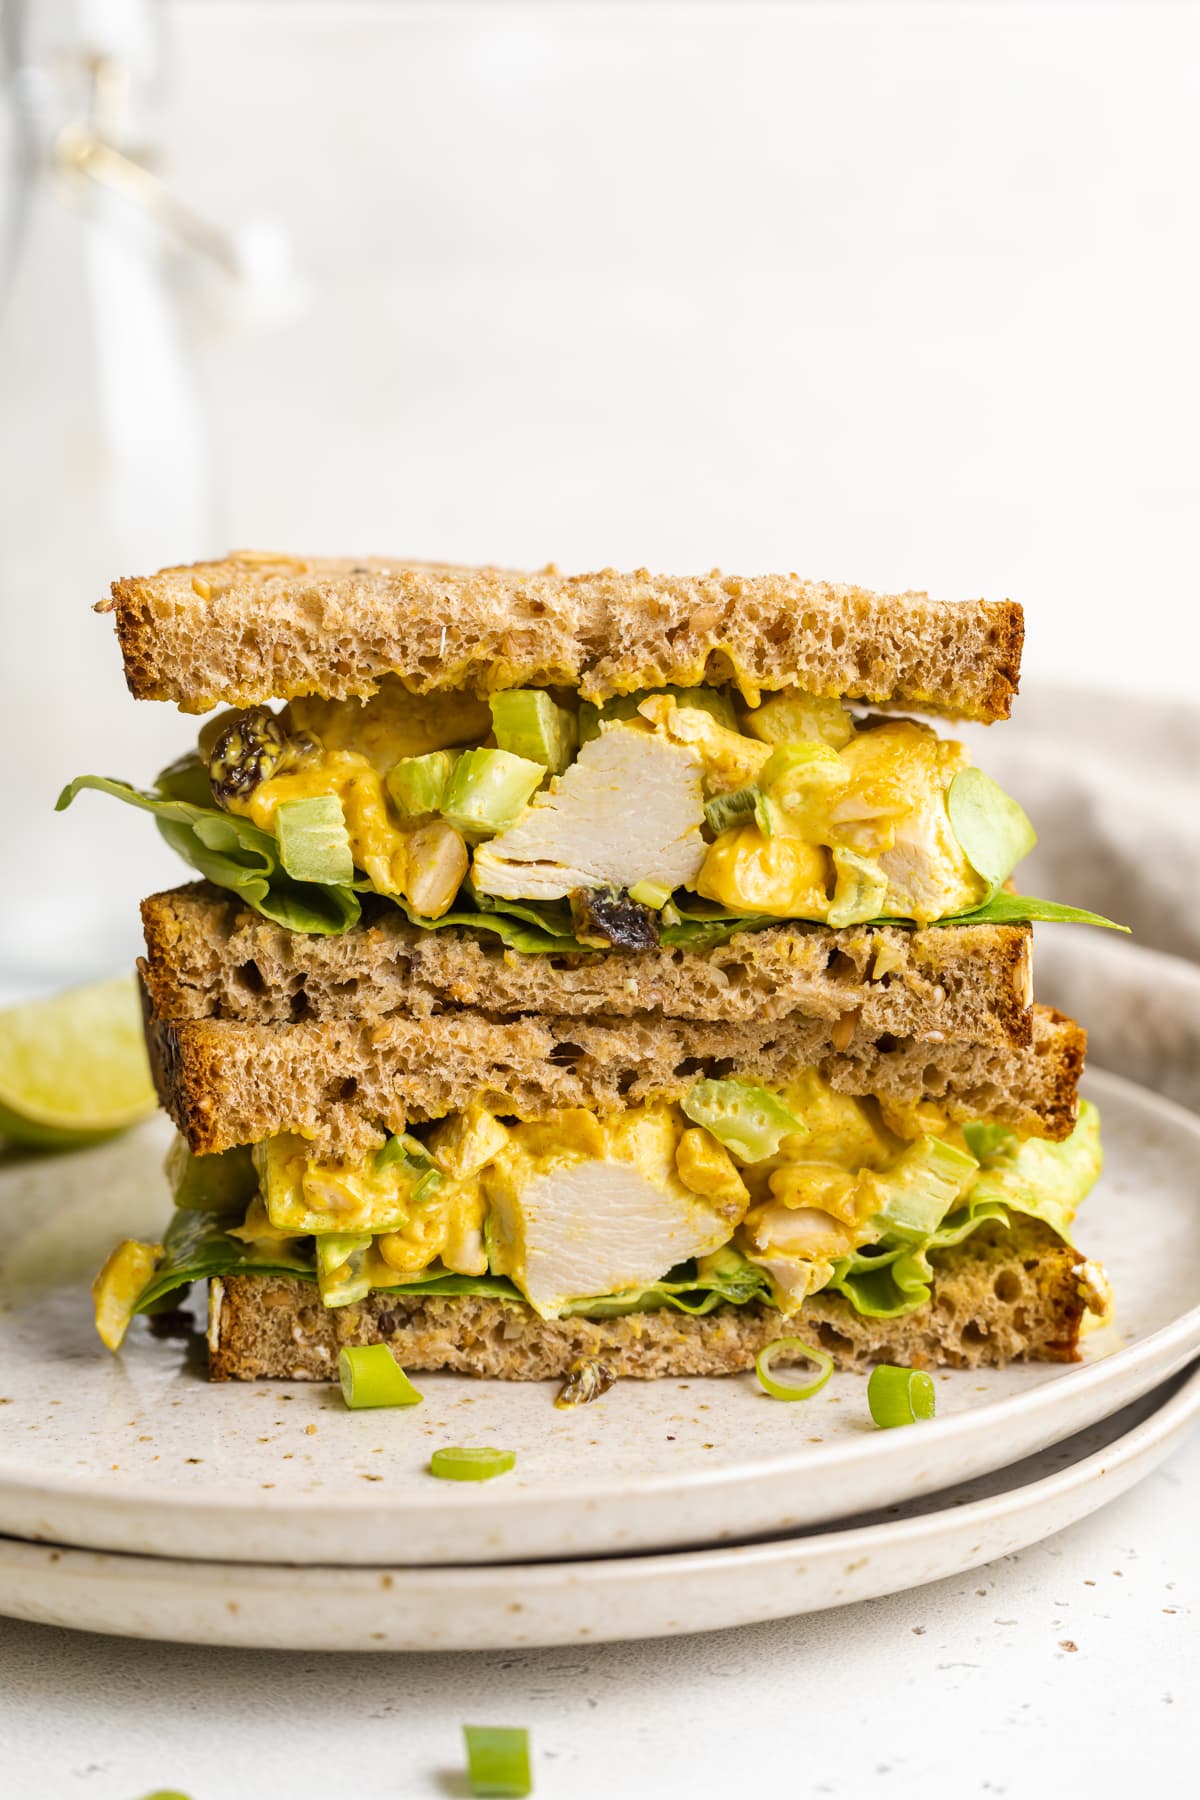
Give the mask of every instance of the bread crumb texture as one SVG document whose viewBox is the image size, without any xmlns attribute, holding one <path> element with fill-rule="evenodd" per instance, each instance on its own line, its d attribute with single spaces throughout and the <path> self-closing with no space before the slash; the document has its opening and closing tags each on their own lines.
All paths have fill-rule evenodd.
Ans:
<svg viewBox="0 0 1200 1800">
<path fill-rule="evenodd" d="M 165 1021 L 224 1019 L 259 1025 L 355 1021 L 377 1023 L 401 1014 L 423 1017 L 455 1007 L 479 1007 L 503 1016 L 533 1012 L 571 1017 L 644 1015 L 731 1023 L 772 1022 L 796 1014 L 869 1040 L 886 1033 L 929 1040 L 972 1038 L 1026 1046 L 1032 1041 L 1030 926 L 983 925 L 923 930 L 859 926 L 837 930 L 791 922 L 743 933 L 705 953 L 673 948 L 585 955 L 528 956 L 509 950 L 493 937 L 461 929 L 419 930 L 388 902 L 368 903 L 364 924 L 342 935 L 326 937 L 287 931 L 212 887 L 198 884 L 147 898 L 141 905 L 147 952 L 142 971 L 155 1015 Z"/>
<path fill-rule="evenodd" d="M 198 1155 L 294 1130 L 312 1141 L 316 1151 L 350 1157 L 368 1154 L 390 1132 L 461 1110 L 478 1098 L 498 1112 L 536 1120 L 561 1107 L 583 1107 L 606 1115 L 647 1100 L 678 1100 L 702 1077 L 739 1075 L 770 1085 L 812 1067 L 839 1092 L 900 1102 L 938 1101 L 955 1120 L 989 1118 L 1029 1135 L 1065 1139 L 1075 1122 L 1086 1037 L 1074 1022 L 1047 1008 L 1033 1008 L 1031 1044 L 1023 1049 L 1001 1042 L 925 1042 L 908 1038 L 850 1038 L 820 1021 L 796 1018 L 735 1024 L 649 1018 L 496 1017 L 470 1008 L 418 1018 L 396 1014 L 377 1021 L 259 1025 L 227 1020 L 147 1021 L 151 1064 L 161 1101 Z"/>
<path fill-rule="evenodd" d="M 746 696 L 793 687 L 815 695 L 897 704 L 988 722 L 1007 717 L 1018 686 L 1023 633 L 1023 611 L 1014 601 L 936 601 L 917 591 L 881 596 L 858 587 L 785 575 L 679 577 L 609 570 L 577 575 L 414 563 L 399 560 L 306 558 L 268 552 L 240 552 L 221 560 L 115 581 L 111 599 L 129 687 L 137 698 L 172 700 L 189 712 L 315 693 L 334 698 L 372 696 L 384 676 L 395 675 L 414 692 L 463 688 L 482 693 L 517 686 L 567 686 L 593 701 L 661 684 L 737 684 Z"/>
</svg>

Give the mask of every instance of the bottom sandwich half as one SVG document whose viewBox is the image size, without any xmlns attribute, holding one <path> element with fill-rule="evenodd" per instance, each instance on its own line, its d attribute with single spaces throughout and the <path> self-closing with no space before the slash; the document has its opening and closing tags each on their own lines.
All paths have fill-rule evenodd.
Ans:
<svg viewBox="0 0 1200 1800">
<path fill-rule="evenodd" d="M 389 1345 L 401 1366 L 411 1371 L 445 1370 L 509 1380 L 559 1379 L 597 1363 L 612 1377 L 655 1378 L 720 1375 L 750 1370 L 760 1352 L 787 1331 L 828 1352 L 840 1368 L 859 1369 L 878 1361 L 916 1368 L 1001 1366 L 1015 1360 L 1074 1361 L 1089 1308 L 1098 1302 L 1097 1272 L 1048 1227 L 1027 1218 L 1008 1226 L 987 1224 L 964 1243 L 930 1255 L 929 1300 L 914 1311 L 896 1316 L 864 1314 L 843 1293 L 817 1292 L 786 1320 L 764 1300 L 721 1304 L 704 1314 L 659 1307 L 603 1318 L 580 1316 L 546 1320 L 512 1298 L 375 1292 L 356 1305 L 332 1310 L 321 1305 L 312 1283 L 295 1276 L 245 1275 L 212 1279 L 209 1290 L 209 1362 L 212 1379 L 333 1380 L 342 1348 L 377 1343 Z M 781 1365 L 806 1360 L 785 1350 L 774 1360 Z"/>
<path fill-rule="evenodd" d="M 331 1138 L 264 1107 L 253 1142 L 231 1142 L 241 1071 L 207 1090 L 212 1104 L 199 1130 L 160 1074 L 160 1088 L 183 1130 L 166 1162 L 176 1208 L 161 1244 L 122 1243 L 96 1279 L 97 1323 L 105 1343 L 117 1348 L 134 1314 L 169 1310 L 190 1283 L 208 1280 L 210 1371 L 214 1378 L 333 1379 L 342 1346 L 387 1342 L 405 1367 L 522 1380 L 551 1379 L 594 1364 L 610 1375 L 654 1378 L 746 1370 L 768 1343 L 796 1335 L 851 1367 L 882 1359 L 918 1366 L 996 1366 L 1018 1358 L 1073 1359 L 1082 1330 L 1109 1306 L 1105 1275 L 1074 1246 L 1074 1214 L 1100 1172 L 1099 1117 L 1085 1102 L 1074 1119 L 1007 1106 L 1035 1129 L 968 1111 L 980 1083 L 967 1050 L 962 1084 L 946 1079 L 938 1098 L 843 1091 L 836 1063 L 681 1075 L 655 1093 L 591 1086 L 582 1105 L 502 1097 L 498 1066 L 472 1095 L 434 1116 L 395 1118 Z M 1067 1038 L 1011 1053 L 1010 1086 L 1019 1082 L 1023 1057 L 1051 1087 L 1060 1056 L 1064 1096 L 1077 1080 L 1078 1044 Z"/>
</svg>

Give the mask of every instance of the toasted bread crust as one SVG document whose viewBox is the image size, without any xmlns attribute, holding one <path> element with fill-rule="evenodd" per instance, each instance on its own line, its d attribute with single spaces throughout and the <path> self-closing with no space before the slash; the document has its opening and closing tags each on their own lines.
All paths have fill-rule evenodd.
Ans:
<svg viewBox="0 0 1200 1800">
<path fill-rule="evenodd" d="M 609 571 L 571 576 L 363 559 L 301 558 L 244 553 L 113 583 L 112 604 L 129 687 L 136 698 L 172 700 L 191 713 L 315 692 L 331 697 L 370 696 L 389 673 L 417 692 L 460 687 L 482 692 L 520 685 L 577 687 L 591 701 L 665 683 L 739 683 L 745 692 L 796 687 L 814 694 L 909 706 L 985 721 L 1007 718 L 1017 689 L 1023 636 L 1023 611 L 1014 602 L 940 602 L 918 592 L 879 596 L 857 587 L 776 575 L 675 577 Z"/>
<path fill-rule="evenodd" d="M 776 1310 L 759 1306 L 725 1306 L 700 1317 L 662 1310 L 605 1320 L 541 1320 L 527 1307 L 492 1298 L 438 1298 L 374 1292 L 359 1304 L 330 1311 L 321 1305 L 313 1283 L 285 1276 L 237 1276 L 210 1283 L 210 1377 L 215 1380 L 268 1378 L 332 1380 L 342 1346 L 385 1342 L 409 1371 L 444 1369 L 509 1380 L 541 1380 L 563 1376 L 580 1357 L 598 1357 L 618 1376 L 645 1379 L 724 1374 L 749 1369 L 764 1346 L 782 1335 L 796 1333 L 830 1351 L 839 1367 L 858 1369 L 876 1360 L 912 1367 L 996 1367 L 1018 1359 L 1075 1361 L 1084 1306 L 1073 1271 L 1079 1257 L 1040 1223 L 1025 1218 L 1011 1228 L 983 1227 L 962 1244 L 932 1257 L 936 1269 L 930 1306 L 896 1320 L 866 1319 L 836 1294 L 816 1294 L 786 1323 Z"/>
<path fill-rule="evenodd" d="M 256 1025 L 357 1020 L 373 1024 L 401 1013 L 420 1017 L 466 1005 L 501 1015 L 534 1012 L 571 1017 L 661 1017 L 737 1023 L 773 1021 L 795 1013 L 872 1039 L 886 1033 L 932 1041 L 971 1038 L 1027 1045 L 1031 1042 L 1032 932 L 1029 926 L 978 925 L 921 930 L 782 924 L 743 933 L 705 953 L 669 949 L 584 956 L 530 956 L 509 950 L 493 938 L 463 930 L 421 931 L 390 903 L 379 903 L 359 927 L 339 937 L 288 932 L 206 883 L 152 895 L 141 906 L 147 953 L 140 969 L 159 1020 L 231 1019 Z"/>
<path fill-rule="evenodd" d="M 827 1025 L 795 1018 L 762 1024 L 528 1017 L 501 1020 L 467 1009 L 420 1018 L 396 1015 L 379 1022 L 258 1026 L 232 1021 L 164 1021 L 148 1015 L 147 1040 L 159 1097 L 196 1154 L 206 1154 L 294 1129 L 310 1139 L 319 1151 L 361 1157 L 410 1123 L 437 1118 L 482 1098 L 501 1112 L 537 1119 L 560 1107 L 584 1107 L 606 1115 L 648 1099 L 679 1100 L 702 1075 L 739 1073 L 770 1084 L 814 1066 L 838 1091 L 906 1103 L 936 1099 L 958 1120 L 987 1117 L 1026 1133 L 1061 1140 L 1075 1124 L 1086 1037 L 1078 1025 L 1045 1008 L 1034 1007 L 1031 1047 L 969 1042 L 934 1044 L 906 1039 L 852 1039 L 838 1049 Z"/>
</svg>

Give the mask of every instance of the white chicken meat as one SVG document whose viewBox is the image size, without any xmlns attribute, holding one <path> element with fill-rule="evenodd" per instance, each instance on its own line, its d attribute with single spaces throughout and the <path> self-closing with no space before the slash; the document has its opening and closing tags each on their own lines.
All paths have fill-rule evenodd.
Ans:
<svg viewBox="0 0 1200 1800">
<path fill-rule="evenodd" d="M 576 760 L 549 789 L 536 795 L 518 822 L 475 851 L 472 880 L 480 891 L 503 898 L 560 899 L 579 888 L 628 888 L 646 880 L 672 890 L 693 880 L 704 858 L 702 764 L 694 747 L 674 744 L 639 725 L 612 724 L 583 746 Z"/>
<path fill-rule="evenodd" d="M 520 1193 L 492 1193 L 497 1241 L 492 1268 L 509 1275 L 542 1317 L 555 1317 L 570 1300 L 640 1289 L 663 1277 L 674 1265 L 715 1250 L 727 1241 L 737 1214 L 674 1186 L 672 1192 L 628 1163 L 591 1160 L 562 1164 L 522 1186 Z"/>
</svg>

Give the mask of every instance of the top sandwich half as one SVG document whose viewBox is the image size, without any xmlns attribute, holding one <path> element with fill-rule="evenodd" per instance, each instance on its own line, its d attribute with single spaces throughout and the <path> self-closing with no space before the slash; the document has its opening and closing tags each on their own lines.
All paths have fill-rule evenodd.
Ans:
<svg viewBox="0 0 1200 1800">
<path fill-rule="evenodd" d="M 678 948 L 703 952 L 739 932 L 791 920 L 836 928 L 959 921 L 1003 925 L 1090 914 L 1012 893 L 1008 877 L 1036 839 L 1025 813 L 954 742 L 903 713 L 908 709 L 987 721 L 1006 716 L 1017 684 L 1023 615 L 1013 603 L 940 602 L 780 577 L 565 576 L 247 554 L 115 584 L 111 600 L 131 691 L 199 712 L 226 705 L 149 791 L 91 775 L 72 783 L 59 804 L 91 785 L 154 813 L 166 839 L 202 874 L 284 929 L 333 935 L 358 924 L 365 892 L 385 897 L 418 928 L 457 927 L 486 934 L 522 955 Z"/>
</svg>

